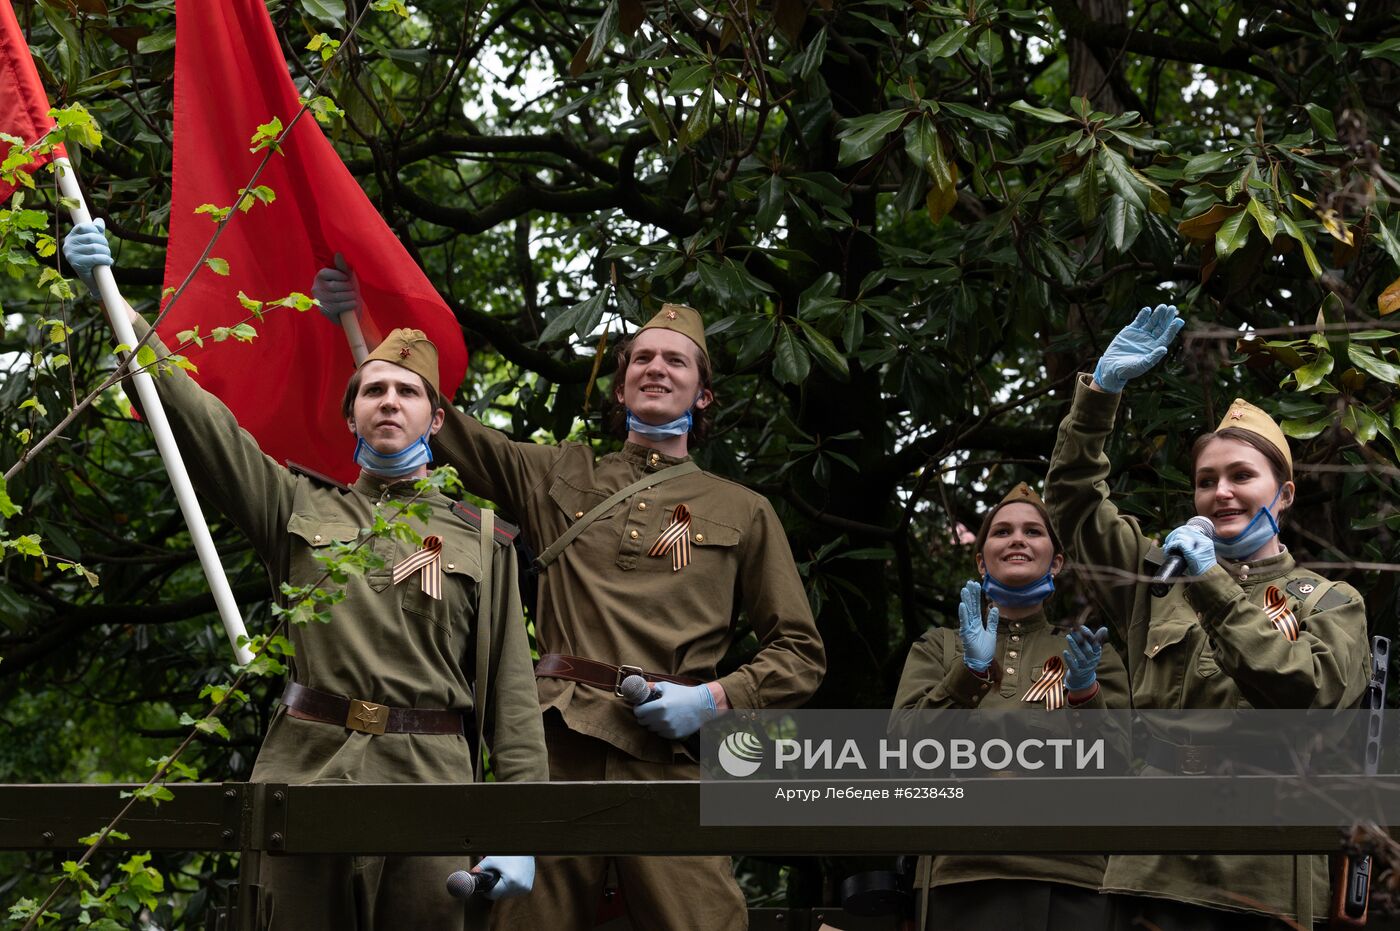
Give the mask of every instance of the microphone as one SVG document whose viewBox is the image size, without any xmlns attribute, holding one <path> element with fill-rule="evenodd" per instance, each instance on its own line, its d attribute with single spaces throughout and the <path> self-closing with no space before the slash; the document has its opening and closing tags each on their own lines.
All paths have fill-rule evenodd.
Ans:
<svg viewBox="0 0 1400 931">
<path fill-rule="evenodd" d="M 1163 565 L 1151 582 L 1149 590 L 1154 597 L 1165 597 L 1171 589 L 1174 578 L 1185 573 L 1187 563 L 1185 557 L 1179 554 L 1174 553 L 1168 555 Z M 1189 519 L 1187 525 L 1205 534 L 1209 539 L 1214 540 L 1215 536 L 1214 526 L 1209 519 L 1198 515 Z"/>
<path fill-rule="evenodd" d="M 492 889 L 500 879 L 500 874 L 493 870 L 487 869 L 476 873 L 460 870 L 453 872 L 446 881 L 446 887 L 449 894 L 456 899 L 469 900 L 479 892 L 483 894 Z"/>
<path fill-rule="evenodd" d="M 617 691 L 622 699 L 631 706 L 638 706 L 658 699 L 663 696 L 660 691 L 647 685 L 645 678 L 639 675 L 633 674 L 624 678 Z M 701 755 L 699 734 L 695 733 L 680 741 L 694 759 L 699 760 Z"/>
<path fill-rule="evenodd" d="M 633 674 L 624 678 L 618 689 L 620 697 L 630 705 L 636 706 L 661 698 L 661 693 L 657 690 L 648 686 L 645 679 L 639 675 Z"/>
</svg>

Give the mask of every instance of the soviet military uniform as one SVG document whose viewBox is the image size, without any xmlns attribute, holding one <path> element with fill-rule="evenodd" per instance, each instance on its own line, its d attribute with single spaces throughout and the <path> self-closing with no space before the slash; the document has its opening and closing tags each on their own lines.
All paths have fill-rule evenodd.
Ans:
<svg viewBox="0 0 1400 931">
<path fill-rule="evenodd" d="M 1062 928 L 1083 931 L 1103 925 L 1106 906 L 1097 895 L 1107 858 L 1101 856 L 964 855 L 920 857 L 916 871 L 920 913 L 928 896 L 926 928 L 970 926 L 1034 929 Z M 998 626 L 994 664 L 987 679 L 975 675 L 964 662 L 963 644 L 956 629 L 931 627 L 911 649 L 895 696 L 896 709 L 1025 709 L 1045 706 L 1024 701 L 1028 689 L 1040 680 L 1048 659 L 1059 659 L 1066 645 L 1065 630 L 1052 627 L 1042 610 L 1016 621 L 1002 617 Z M 1099 689 L 1084 702 L 1058 710 L 1071 715 L 1078 709 L 1127 708 L 1129 684 L 1123 662 L 1111 645 L 1105 645 L 1096 673 Z"/>
<path fill-rule="evenodd" d="M 1355 706 L 1367 685 L 1369 658 L 1364 602 L 1354 589 L 1298 568 L 1287 551 L 1247 565 L 1222 559 L 1199 580 L 1175 586 L 1166 598 L 1151 598 L 1146 583 L 1123 583 L 1110 579 L 1087 579 L 1092 597 L 1127 644 L 1133 703 L 1139 709 L 1339 708 Z M 1264 856 L 1111 856 L 1104 880 L 1105 891 L 1175 900 L 1163 910 L 1179 909 L 1180 903 L 1232 911 L 1214 916 L 1218 927 L 1241 927 L 1265 914 L 1297 918 L 1304 926 L 1326 912 L 1328 881 L 1325 858 Z M 1093 390 L 1087 376 L 1081 376 L 1068 417 L 1062 422 L 1046 481 L 1046 503 L 1071 557 L 1081 565 L 1110 567 L 1150 577 L 1161 564 L 1162 551 L 1110 502 L 1105 441 L 1113 427 L 1119 395 Z M 1193 754 L 1174 744 L 1170 733 L 1146 749 L 1152 772 L 1191 772 Z M 1301 626 L 1297 641 L 1290 641 L 1270 620 L 1263 605 L 1271 588 L 1282 594 Z M 1240 896 L 1259 904 L 1254 918 L 1240 915 Z M 1212 914 L 1198 911 L 1192 920 L 1201 928 Z"/>
<path fill-rule="evenodd" d="M 347 579 L 344 599 L 330 607 L 331 622 L 291 627 L 287 634 L 295 648 L 289 679 L 319 692 L 397 709 L 445 709 L 458 713 L 472 732 L 478 583 L 482 580 L 481 539 L 471 513 L 457 514 L 448 498 L 433 492 L 419 498 L 431 511 L 428 521 L 408 520 L 417 532 L 442 539 L 440 600 L 424 593 L 419 572 L 394 585 L 389 569 L 415 549 L 400 541 L 377 537 L 371 545 L 385 566 Z M 387 519 L 414 494 L 412 479 L 398 482 L 362 475 L 352 488 L 290 472 L 263 454 L 223 404 L 180 371 L 154 379 L 197 490 L 239 526 L 266 566 L 275 591 L 283 583 L 328 586 L 317 558 L 336 542 L 353 542 L 381 505 Z M 266 857 L 263 862 L 262 924 L 275 930 L 441 928 L 463 927 L 463 905 L 446 894 L 445 878 L 468 863 L 457 857 Z M 296 717 L 279 707 L 254 765 L 253 781 L 305 784 L 471 782 L 473 750 L 463 733 L 369 733 Z M 497 535 L 492 561 L 491 696 L 487 703 L 495 778 L 504 781 L 548 779 L 542 731 L 535 701 L 529 648 L 519 600 L 516 563 L 508 530 Z"/>
<path fill-rule="evenodd" d="M 536 632 L 540 652 L 640 668 L 643 672 L 710 682 L 734 638 L 734 620 L 741 607 L 758 639 L 760 651 L 746 664 L 718 680 L 734 708 L 792 707 L 810 697 L 824 673 L 824 651 L 782 526 L 767 499 L 737 484 L 698 470 L 632 494 L 586 528 L 540 578 Z M 495 502 L 520 522 L 526 538 L 540 552 L 604 499 L 638 480 L 684 461 L 629 442 L 622 451 L 597 458 L 586 445 L 553 446 L 516 442 L 452 410 L 434 442 L 440 459 L 456 466 L 469 490 Z M 640 727 L 631 707 L 609 689 L 542 674 L 538 686 L 554 780 L 698 779 L 698 768 L 680 746 Z M 746 910 L 727 857 L 665 858 L 616 858 L 624 899 L 638 929 L 739 929 L 747 926 Z M 533 894 L 497 906 L 496 927 L 590 928 L 605 878 L 604 858 L 541 858 Z M 682 504 L 690 512 L 690 563 L 676 570 L 670 553 L 647 555 Z"/>
</svg>

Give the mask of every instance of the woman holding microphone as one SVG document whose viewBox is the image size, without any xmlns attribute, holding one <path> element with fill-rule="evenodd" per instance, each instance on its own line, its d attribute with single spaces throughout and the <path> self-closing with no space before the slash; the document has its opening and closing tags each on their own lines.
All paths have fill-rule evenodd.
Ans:
<svg viewBox="0 0 1400 931">
<path fill-rule="evenodd" d="M 1040 497 L 1022 482 L 985 516 L 973 547 L 981 582 L 968 581 L 961 592 L 958 630 L 933 626 L 910 650 L 897 692 L 895 709 L 1009 709 L 1127 708 L 1128 690 L 1126 670 L 1116 651 L 1086 626 L 1076 626 L 1068 633 L 1051 625 L 1043 610 L 1066 559 Z M 1108 901 L 1098 894 L 1106 859 L 1100 855 L 920 856 L 916 870 L 918 928 L 1014 928 L 1032 931 L 1098 931 L 1107 927 Z"/>
<path fill-rule="evenodd" d="M 1110 465 L 1104 451 L 1125 385 L 1158 364 L 1184 324 L 1173 305 L 1144 310 L 1114 338 L 1091 376 L 1080 375 L 1069 414 L 1061 424 L 1046 483 L 1046 506 L 1072 560 L 1129 574 L 1129 581 L 1107 574 L 1087 579 L 1089 593 L 1125 643 L 1135 709 L 1342 708 L 1357 704 L 1368 678 L 1367 627 L 1363 600 L 1353 588 L 1299 568 L 1278 538 L 1279 520 L 1295 499 L 1291 454 L 1285 435 L 1266 413 L 1241 399 L 1234 402 L 1217 428 L 1197 439 L 1192 450 L 1194 520 L 1170 532 L 1160 548 L 1109 500 Z M 1328 881 L 1325 857 L 1151 855 L 1110 857 L 1102 888 L 1113 894 L 1116 926 L 1173 929 L 1259 929 L 1288 927 L 1283 918 L 1307 926 L 1326 909 Z M 1200 774 L 1212 768 L 1210 747 L 1179 733 L 1139 748 L 1152 774 Z M 1183 558 L 1185 573 L 1164 597 L 1152 597 L 1148 581 L 1172 555 Z"/>
</svg>

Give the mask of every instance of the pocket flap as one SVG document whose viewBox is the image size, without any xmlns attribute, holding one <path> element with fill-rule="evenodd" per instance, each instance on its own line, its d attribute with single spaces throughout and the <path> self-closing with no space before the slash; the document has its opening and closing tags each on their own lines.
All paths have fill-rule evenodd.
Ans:
<svg viewBox="0 0 1400 931">
<path fill-rule="evenodd" d="M 360 528 L 342 521 L 329 521 L 314 514 L 296 513 L 289 518 L 287 530 L 303 539 L 307 544 L 313 547 L 327 546 L 334 542 L 352 542 L 359 536 Z"/>
</svg>

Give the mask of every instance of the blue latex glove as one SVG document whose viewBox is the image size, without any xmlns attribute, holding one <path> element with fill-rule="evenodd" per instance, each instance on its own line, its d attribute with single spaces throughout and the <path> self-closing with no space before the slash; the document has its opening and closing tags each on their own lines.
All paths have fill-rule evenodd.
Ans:
<svg viewBox="0 0 1400 931">
<path fill-rule="evenodd" d="M 1142 308 L 1134 321 L 1116 335 L 1094 369 L 1094 380 L 1099 387 L 1111 393 L 1120 393 L 1128 381 L 1145 373 L 1164 358 L 1168 348 L 1186 322 L 1177 316 L 1177 308 L 1172 305 L 1158 304 L 1154 309 Z"/>
<path fill-rule="evenodd" d="M 973 672 L 983 673 L 988 669 L 994 659 L 999 612 L 996 606 L 991 606 L 984 627 L 981 611 L 981 584 L 975 581 L 968 581 L 963 588 L 958 611 L 960 623 L 959 630 L 964 649 L 964 662 Z"/>
<path fill-rule="evenodd" d="M 1086 626 L 1080 626 L 1073 629 L 1067 636 L 1068 649 L 1061 654 L 1066 666 L 1065 688 L 1070 691 L 1081 691 L 1091 688 L 1096 680 L 1096 670 L 1102 656 L 1102 642 L 1107 638 L 1107 628 L 1101 628 L 1097 631 L 1092 631 Z"/>
<path fill-rule="evenodd" d="M 93 270 L 98 266 L 114 266 L 114 260 L 105 236 L 105 221 L 99 218 L 92 223 L 75 225 L 63 239 L 63 255 L 71 269 L 90 290 L 95 289 Z"/>
<path fill-rule="evenodd" d="M 535 873 L 535 860 L 533 856 L 501 856 L 484 858 L 472 872 L 492 870 L 500 874 L 500 880 L 485 894 L 488 899 L 495 900 L 526 895 L 531 891 Z"/>
<path fill-rule="evenodd" d="M 681 740 L 695 733 L 706 723 L 718 715 L 714 698 L 707 685 L 685 686 L 662 682 L 653 687 L 662 697 L 634 706 L 634 712 L 639 723 L 649 730 L 666 739 Z"/>
<path fill-rule="evenodd" d="M 318 271 L 312 286 L 312 295 L 319 303 L 319 308 L 322 314 L 334 323 L 340 324 L 340 315 L 347 312 L 356 312 L 360 305 L 358 282 L 342 255 L 338 253 L 335 256 L 335 267 L 322 268 Z"/>
<path fill-rule="evenodd" d="M 1178 554 L 1184 557 L 1192 575 L 1200 576 L 1217 564 L 1214 542 L 1210 537 L 1195 527 L 1185 524 L 1173 530 L 1167 537 L 1163 545 L 1163 550 L 1168 554 Z"/>
</svg>

